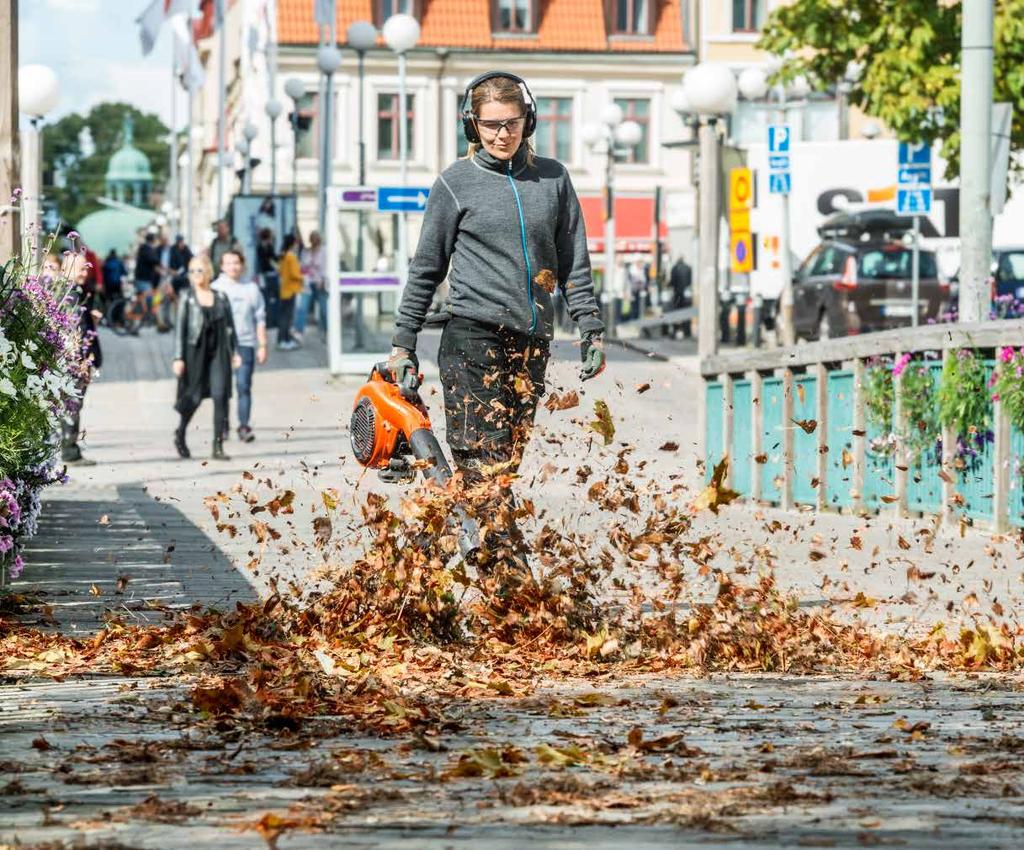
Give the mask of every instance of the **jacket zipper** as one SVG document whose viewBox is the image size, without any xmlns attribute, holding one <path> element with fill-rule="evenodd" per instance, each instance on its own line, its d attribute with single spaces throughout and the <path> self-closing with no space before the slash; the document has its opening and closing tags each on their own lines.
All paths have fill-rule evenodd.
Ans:
<svg viewBox="0 0 1024 850">
<path fill-rule="evenodd" d="M 532 318 L 529 333 L 531 334 L 536 330 L 537 320 L 537 314 L 532 292 L 532 271 L 528 251 L 524 217 L 521 201 L 512 173 L 512 161 L 508 160 L 507 176 L 515 198 L 520 225 L 523 254 L 526 265 L 527 285 L 527 294 Z"/>
</svg>

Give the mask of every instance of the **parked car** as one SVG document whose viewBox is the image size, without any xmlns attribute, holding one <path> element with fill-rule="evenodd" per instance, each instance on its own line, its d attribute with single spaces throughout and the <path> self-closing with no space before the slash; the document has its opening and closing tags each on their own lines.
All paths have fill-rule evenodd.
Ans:
<svg viewBox="0 0 1024 850">
<path fill-rule="evenodd" d="M 797 336 L 806 339 L 829 338 L 906 326 L 912 324 L 912 248 L 901 240 L 912 225 L 911 219 L 882 210 L 849 215 L 843 214 L 832 217 L 818 229 L 823 240 L 802 263 L 794 278 L 794 322 Z M 940 278 L 935 252 L 922 248 L 919 252 L 919 323 L 937 319 L 949 302 L 949 283 Z"/>
<path fill-rule="evenodd" d="M 1024 299 L 1024 247 L 1007 247 L 995 249 L 992 268 L 993 278 L 993 298 L 1009 296 L 1018 299 Z"/>
</svg>

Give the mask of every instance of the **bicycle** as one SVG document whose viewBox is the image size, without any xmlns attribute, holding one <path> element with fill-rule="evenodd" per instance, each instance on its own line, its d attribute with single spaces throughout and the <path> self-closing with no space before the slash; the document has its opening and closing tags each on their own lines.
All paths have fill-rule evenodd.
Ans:
<svg viewBox="0 0 1024 850">
<path fill-rule="evenodd" d="M 167 333 L 173 329 L 177 296 L 169 280 L 163 279 L 153 292 L 135 292 L 134 283 L 123 282 L 120 293 L 113 297 L 105 312 L 106 323 L 116 335 L 137 335 L 143 326 L 154 325 L 159 333 Z"/>
</svg>

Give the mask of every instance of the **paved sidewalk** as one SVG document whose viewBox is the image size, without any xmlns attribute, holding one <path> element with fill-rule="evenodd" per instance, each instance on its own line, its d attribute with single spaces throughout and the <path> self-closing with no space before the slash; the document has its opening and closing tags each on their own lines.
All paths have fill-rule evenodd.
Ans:
<svg viewBox="0 0 1024 850">
<path fill-rule="evenodd" d="M 270 812 L 304 825 L 283 831 L 277 847 L 547 848 L 872 846 L 938 848 L 1019 848 L 1024 830 L 1024 696 L 1018 679 L 985 676 L 893 682 L 841 677 L 752 676 L 607 678 L 545 686 L 529 698 L 469 699 L 445 707 L 447 724 L 436 740 L 367 738 L 334 718 L 322 717 L 288 735 L 271 737 L 201 718 L 186 697 L 190 678 L 109 675 L 70 679 L 0 678 L 0 843 L 39 848 L 273 847 L 255 827 Z M 197 604 L 225 607 L 265 592 L 264 578 L 243 570 L 252 542 L 218 535 L 202 498 L 237 483 L 251 469 L 307 499 L 329 486 L 350 500 L 377 484 L 352 464 L 344 430 L 356 380 L 333 381 L 301 356 L 278 355 L 257 375 L 256 444 L 229 444 L 234 461 L 216 466 L 199 455 L 210 429 L 204 406 L 189 436 L 197 457 L 187 464 L 174 457 L 170 441 L 173 382 L 161 373 L 164 341 L 155 337 L 110 343 L 113 364 L 133 362 L 132 380 L 114 381 L 114 365 L 90 391 L 83 421 L 89 431 L 84 448 L 98 466 L 72 469 L 72 484 L 49 492 L 39 535 L 29 548 L 25 576 L 14 588 L 40 597 L 53 617 L 40 625 L 85 637 L 101 628 L 107 608 L 125 621 L 159 622 L 170 611 Z M 975 586 L 984 600 L 1020 593 L 1019 562 L 979 535 L 939 537 L 929 555 L 910 521 L 872 520 L 860 551 L 845 545 L 862 520 L 739 509 L 701 516 L 693 537 L 720 535 L 722 569 L 746 568 L 770 548 L 781 577 L 808 604 L 861 591 L 879 598 L 879 620 L 933 614 Z M 540 416 L 550 436 L 581 433 L 594 397 L 608 400 L 633 467 L 659 468 L 692 493 L 700 478 L 693 453 L 698 380 L 690 362 L 660 364 L 630 352 L 615 352 L 609 376 L 587 390 L 580 410 Z M 616 458 L 572 442 L 548 443 L 542 432 L 523 472 L 538 507 L 600 532 L 607 521 L 570 481 L 578 463 L 609 468 Z M 524 757 L 503 775 L 459 773 L 460 758 L 514 747 Z M 574 350 L 565 342 L 552 369 L 553 387 L 574 387 Z M 935 598 L 904 575 L 910 557 L 936 566 Z M 309 564 L 281 561 L 276 568 L 307 582 Z M 532 483 L 548 463 L 570 471 L 543 484 Z M 551 761 L 553 745 L 577 755 Z M 905 601 L 905 584 L 918 590 L 919 602 Z M 822 590 L 826 575 L 849 585 Z M 901 534 L 913 542 L 911 551 L 895 545 Z M 661 450 L 666 439 L 680 443 L 678 451 Z"/>
</svg>

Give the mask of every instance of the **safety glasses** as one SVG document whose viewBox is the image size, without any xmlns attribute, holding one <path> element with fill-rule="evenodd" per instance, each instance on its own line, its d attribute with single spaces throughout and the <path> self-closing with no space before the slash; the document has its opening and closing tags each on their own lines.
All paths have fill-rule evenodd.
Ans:
<svg viewBox="0 0 1024 850">
<path fill-rule="evenodd" d="M 514 135 L 522 128 L 525 117 L 520 116 L 503 121 L 491 120 L 482 120 L 476 116 L 472 116 L 478 128 L 489 136 L 497 136 L 503 129 Z"/>
</svg>

